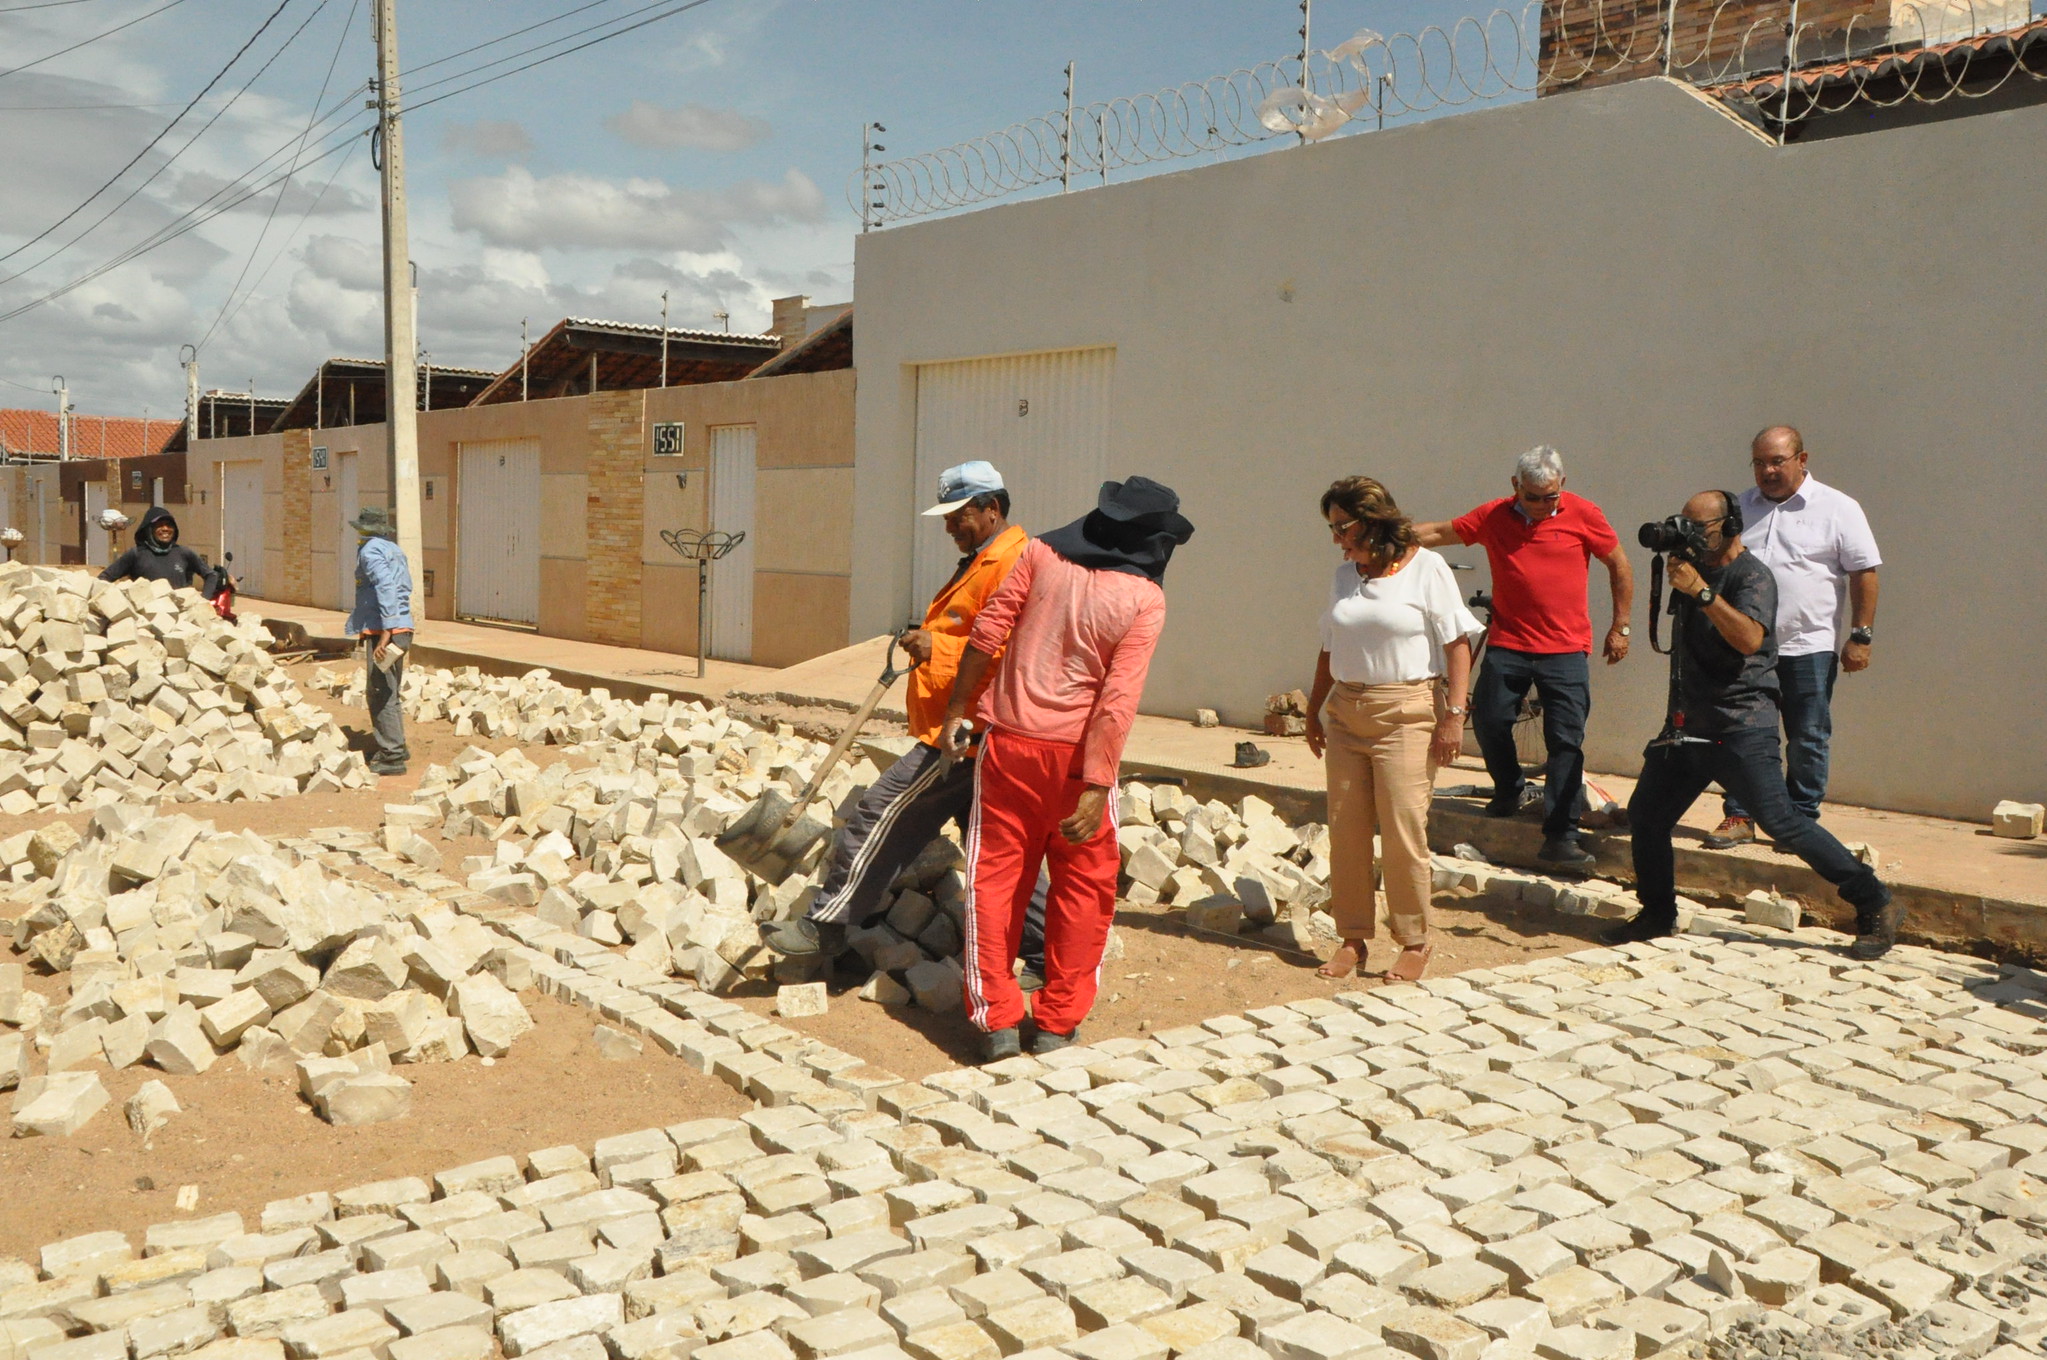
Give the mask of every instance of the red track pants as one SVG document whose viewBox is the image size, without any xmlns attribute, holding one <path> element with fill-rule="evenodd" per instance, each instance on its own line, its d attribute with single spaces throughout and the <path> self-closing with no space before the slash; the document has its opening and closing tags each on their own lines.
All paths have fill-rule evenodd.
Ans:
<svg viewBox="0 0 2047 1360">
<path fill-rule="evenodd" d="M 1097 994 L 1099 968 L 1113 914 L 1119 861 L 1113 790 L 1098 833 L 1082 845 L 1070 844 L 1057 828 L 1082 793 L 1077 745 L 1036 740 L 992 730 L 977 762 L 975 803 L 967 838 L 967 920 L 965 1002 L 971 1021 L 984 1032 L 1018 1026 L 1026 1009 L 1013 973 L 1028 905 L 1043 862 L 1051 879 L 1045 914 L 1045 986 L 1037 994 L 1033 1012 L 1038 1029 L 1069 1035 L 1086 1017 Z"/>
</svg>

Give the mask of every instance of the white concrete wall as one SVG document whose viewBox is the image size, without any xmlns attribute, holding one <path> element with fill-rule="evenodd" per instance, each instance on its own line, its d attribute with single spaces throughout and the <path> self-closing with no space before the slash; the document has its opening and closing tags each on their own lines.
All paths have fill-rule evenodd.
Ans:
<svg viewBox="0 0 2047 1360">
<path fill-rule="evenodd" d="M 1572 488 L 1604 505 L 1645 576 L 1634 526 L 1674 512 L 1695 489 L 1746 484 L 1749 437 L 1780 420 L 1805 430 L 1817 475 L 1863 500 L 1886 554 L 1876 662 L 1838 690 L 1833 796 L 1848 802 L 1982 818 L 1999 797 L 2047 798 L 2043 612 L 2033 598 L 2047 574 L 2040 445 L 2047 422 L 2047 273 L 2037 262 L 2047 176 L 2014 173 L 2047 153 L 2047 106 L 1788 148 L 1768 146 L 1681 86 L 1646 80 L 859 236 L 860 343 L 853 637 L 872 635 L 908 614 L 913 480 L 914 363 L 1083 345 L 1115 345 L 1111 474 L 1147 473 L 1177 487 L 1198 530 L 1168 577 L 1170 620 L 1145 699 L 1153 713 L 1215 706 L 1235 722 L 1255 722 L 1264 694 L 1308 683 L 1332 552 L 1315 505 L 1330 478 L 1359 471 L 1381 477 L 1418 518 L 1448 517 L 1503 491 L 1514 453 L 1542 441 L 1565 450 Z M 1615 671 L 1598 666 L 1588 754 L 1598 769 L 1631 771 L 1661 718 L 1665 663 L 1647 651 L 1642 604 L 1635 608 L 1636 655 Z"/>
</svg>

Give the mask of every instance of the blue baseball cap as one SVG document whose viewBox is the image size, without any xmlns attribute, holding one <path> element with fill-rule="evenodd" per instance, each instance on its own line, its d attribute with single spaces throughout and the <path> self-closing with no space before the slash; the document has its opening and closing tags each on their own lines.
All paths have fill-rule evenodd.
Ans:
<svg viewBox="0 0 2047 1360">
<path fill-rule="evenodd" d="M 985 461 L 976 460 L 950 467 L 940 474 L 938 485 L 938 503 L 923 512 L 927 517 L 949 514 L 976 497 L 1005 489 L 1002 477 L 993 465 Z"/>
</svg>

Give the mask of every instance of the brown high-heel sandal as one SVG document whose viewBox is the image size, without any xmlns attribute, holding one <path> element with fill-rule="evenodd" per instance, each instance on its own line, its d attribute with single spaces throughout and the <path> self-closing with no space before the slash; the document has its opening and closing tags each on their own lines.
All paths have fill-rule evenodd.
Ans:
<svg viewBox="0 0 2047 1360">
<path fill-rule="evenodd" d="M 1367 942 L 1363 940 L 1351 941 L 1347 940 L 1340 943 L 1339 947 L 1317 971 L 1317 976 L 1325 979 L 1338 980 L 1354 976 L 1362 970 L 1366 960 Z M 1351 957 L 1350 964 L 1339 967 L 1339 961 L 1347 952 Z"/>
<path fill-rule="evenodd" d="M 1404 947 L 1391 968 L 1385 973 L 1388 982 L 1416 982 L 1422 977 L 1433 951 L 1433 942 Z"/>
</svg>

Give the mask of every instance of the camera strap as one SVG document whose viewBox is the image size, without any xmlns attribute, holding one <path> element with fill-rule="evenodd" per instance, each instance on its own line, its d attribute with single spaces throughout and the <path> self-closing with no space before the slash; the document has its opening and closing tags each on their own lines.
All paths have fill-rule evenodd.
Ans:
<svg viewBox="0 0 2047 1360">
<path fill-rule="evenodd" d="M 1660 618 L 1664 614 L 1666 605 L 1663 588 L 1665 568 L 1663 554 L 1659 553 L 1652 556 L 1649 595 L 1650 600 L 1649 619 L 1650 641 L 1653 653 L 1669 655 L 1672 647 L 1661 645 L 1659 628 Z M 1672 645 L 1676 643 L 1676 630 L 1674 625 Z M 1675 599 L 1669 602 L 1674 613 Z"/>
</svg>

